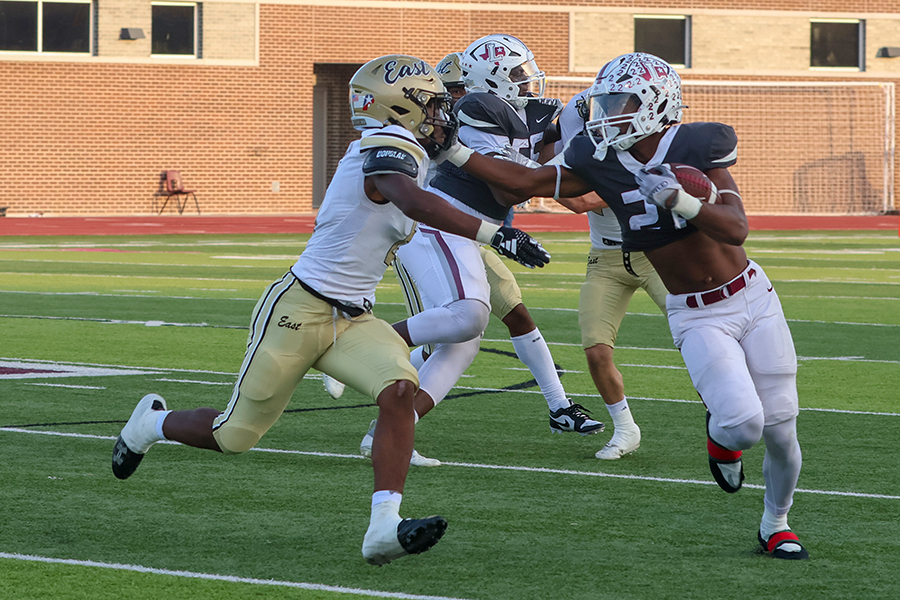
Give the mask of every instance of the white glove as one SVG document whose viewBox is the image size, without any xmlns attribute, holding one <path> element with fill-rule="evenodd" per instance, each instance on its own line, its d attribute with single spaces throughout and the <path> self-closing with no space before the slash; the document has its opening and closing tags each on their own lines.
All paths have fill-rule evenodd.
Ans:
<svg viewBox="0 0 900 600">
<path fill-rule="evenodd" d="M 646 198 L 662 208 L 669 210 L 689 220 L 695 218 L 700 211 L 702 204 L 700 200 L 686 193 L 667 163 L 650 168 L 644 167 L 635 176 L 639 186 L 639 192 Z"/>
<path fill-rule="evenodd" d="M 554 111 L 549 120 L 550 121 L 556 118 L 563 109 L 564 104 L 559 98 L 553 98 L 538 97 L 534 98 L 528 98 L 528 102 L 534 102 L 547 105 L 553 107 Z"/>
<path fill-rule="evenodd" d="M 530 168 L 537 168 L 543 166 L 539 163 L 530 159 L 514 149 L 508 144 L 500 148 L 496 148 L 494 151 L 494 156 L 499 159 L 510 161 Z"/>
</svg>

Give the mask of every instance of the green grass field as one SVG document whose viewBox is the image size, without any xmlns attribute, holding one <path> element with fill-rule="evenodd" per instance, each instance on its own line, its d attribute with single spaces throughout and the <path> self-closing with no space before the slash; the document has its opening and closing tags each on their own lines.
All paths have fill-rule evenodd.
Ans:
<svg viewBox="0 0 900 600">
<path fill-rule="evenodd" d="M 612 463 L 593 458 L 611 434 L 551 436 L 544 400 L 515 356 L 503 325 L 492 319 L 480 355 L 448 399 L 417 426 L 417 450 L 445 462 L 440 468 L 411 468 L 401 513 L 409 517 L 440 513 L 451 522 L 445 538 L 430 552 L 379 568 L 366 565 L 359 552 L 369 513 L 372 476 L 369 462 L 357 455 L 358 445 L 376 411 L 370 399 L 349 389 L 338 401 L 327 396 L 316 373 L 308 374 L 283 417 L 254 450 L 233 458 L 171 444 L 157 444 L 131 480 L 117 481 L 109 469 L 113 441 L 141 395 L 155 390 L 175 409 L 226 405 L 242 356 L 251 311 L 261 291 L 292 264 L 308 236 L 0 237 L 0 599 L 332 599 L 355 597 L 498 599 L 597 599 L 900 598 L 900 397 L 900 244 L 895 232 L 753 232 L 746 249 L 776 283 L 800 356 L 800 436 L 805 460 L 790 522 L 811 553 L 810 562 L 776 561 L 758 552 L 755 536 L 762 509 L 762 445 L 745 453 L 746 487 L 727 496 L 711 481 L 705 451 L 704 414 L 661 314 L 642 291 L 633 300 L 618 339 L 617 359 L 643 440 L 638 452 Z M 550 266 L 536 272 L 514 266 L 528 306 L 550 345 L 567 392 L 605 422 L 609 416 L 593 390 L 581 349 L 576 308 L 588 245 L 587 234 L 538 234 L 554 258 Z M 404 317 L 399 288 L 389 271 L 380 290 L 376 313 L 390 322 Z M 26 369 L 67 371 L 21 376 Z"/>
</svg>

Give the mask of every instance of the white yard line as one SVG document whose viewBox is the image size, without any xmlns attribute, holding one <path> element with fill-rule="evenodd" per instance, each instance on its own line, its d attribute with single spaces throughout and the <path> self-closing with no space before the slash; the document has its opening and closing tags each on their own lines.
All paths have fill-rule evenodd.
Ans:
<svg viewBox="0 0 900 600">
<path fill-rule="evenodd" d="M 250 578 L 216 574 L 201 573 L 188 571 L 161 569 L 137 565 L 101 562 L 85 560 L 63 559 L 39 556 L 0 552 L 0 558 L 24 561 L 98 568 L 197 579 L 256 585 L 284 587 L 316 591 L 323 591 L 370 597 L 403 599 L 408 600 L 464 600 L 464 599 L 441 596 L 410 594 L 399 592 L 390 592 L 321 584 Z"/>
<path fill-rule="evenodd" d="M 644 481 L 696 485 L 718 485 L 713 481 L 606 473 L 598 471 L 581 471 L 510 465 L 499 465 L 442 461 L 443 465 L 467 468 L 554 474 Z M 0 432 L 19 433 L 111 441 L 115 441 L 117 437 L 18 428 L 12 427 L 0 427 Z M 357 454 L 347 454 L 313 451 L 302 451 L 255 447 L 249 451 L 281 454 L 333 458 L 369 460 Z M 879 499 L 900 500 L 900 495 L 875 494 L 845 491 L 804 489 L 798 488 L 795 492 L 825 495 Z M 764 486 L 744 483 L 744 488 L 765 490 Z M 158 443 L 162 444 L 179 445 L 177 442 L 163 441 Z"/>
</svg>

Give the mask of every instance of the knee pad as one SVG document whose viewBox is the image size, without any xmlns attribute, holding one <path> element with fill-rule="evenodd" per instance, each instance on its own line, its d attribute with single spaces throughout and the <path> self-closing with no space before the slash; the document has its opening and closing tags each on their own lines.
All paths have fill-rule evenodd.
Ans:
<svg viewBox="0 0 900 600">
<path fill-rule="evenodd" d="M 262 437 L 251 429 L 227 423 L 214 431 L 213 434 L 217 443 L 223 454 L 233 455 L 242 453 L 254 447 Z"/>
<path fill-rule="evenodd" d="M 477 300 L 467 299 L 463 299 L 451 303 L 446 307 L 450 312 L 456 328 L 460 331 L 460 335 L 465 335 L 467 339 L 471 339 L 481 335 L 488 325 L 490 314 L 490 309 L 483 303 Z"/>
<path fill-rule="evenodd" d="M 738 425 L 727 427 L 720 427 L 711 421 L 709 425 L 709 434 L 712 439 L 720 445 L 731 450 L 746 450 L 753 447 L 762 437 L 764 426 L 764 416 L 762 412 Z"/>
</svg>

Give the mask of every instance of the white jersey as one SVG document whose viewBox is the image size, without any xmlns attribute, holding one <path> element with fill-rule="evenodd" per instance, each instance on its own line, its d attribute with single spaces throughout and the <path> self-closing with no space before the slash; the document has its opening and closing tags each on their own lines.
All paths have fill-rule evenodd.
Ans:
<svg viewBox="0 0 900 600">
<path fill-rule="evenodd" d="M 401 126 L 391 125 L 382 129 L 365 131 L 360 140 L 352 142 L 337 168 L 317 216 L 314 231 L 306 248 L 292 268 L 293 274 L 308 286 L 325 297 L 368 310 L 375 304 L 375 291 L 397 247 L 410 240 L 416 223 L 392 203 L 378 204 L 369 199 L 365 193 L 363 163 L 369 150 L 380 148 L 398 149 L 413 157 L 417 165 L 417 184 L 424 187 L 429 163 L 426 152 L 411 133 Z"/>
<path fill-rule="evenodd" d="M 598 209 L 598 212 L 587 212 L 589 223 L 591 245 L 598 250 L 609 249 L 620 249 L 622 242 L 621 227 L 611 209 Z M 577 94 L 568 102 L 559 116 L 558 123 L 560 130 L 561 139 L 556 145 L 557 154 L 562 154 L 565 144 L 584 129 L 584 122 L 577 110 L 577 102 L 587 100 L 588 88 Z"/>
</svg>

